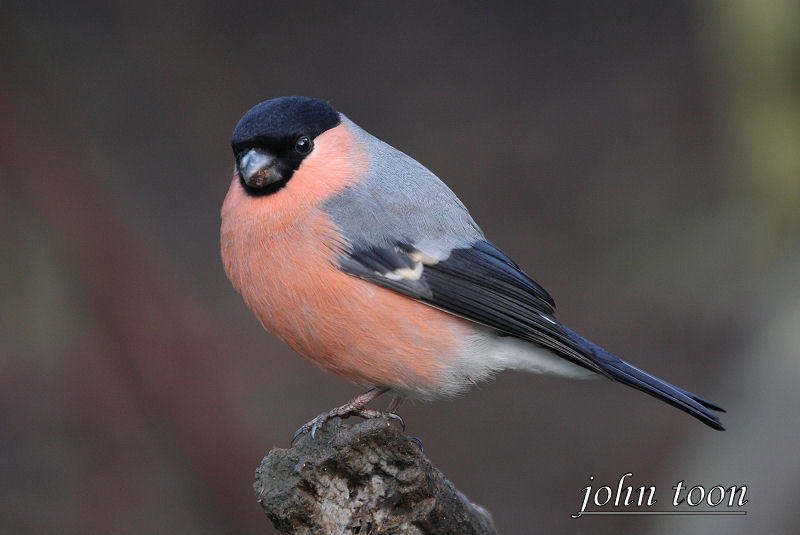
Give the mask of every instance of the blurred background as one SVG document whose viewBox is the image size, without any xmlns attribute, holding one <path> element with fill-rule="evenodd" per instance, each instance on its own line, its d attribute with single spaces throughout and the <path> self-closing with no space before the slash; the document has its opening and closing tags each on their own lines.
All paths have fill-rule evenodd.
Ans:
<svg viewBox="0 0 800 535">
<path fill-rule="evenodd" d="M 295 94 L 326 98 L 359 125 L 430 167 L 463 199 L 487 235 L 555 296 L 561 321 L 629 361 L 726 407 L 726 433 L 714 432 L 681 412 L 621 385 L 506 373 L 457 400 L 403 405 L 409 434 L 423 439 L 426 454 L 467 496 L 491 510 L 501 533 L 798 533 L 800 489 L 800 239 L 800 7 L 797 2 L 643 2 L 393 3 L 152 1 L 128 2 L 50 2 L 5 0 L 0 7 L 0 523 L 6 533 L 275 533 L 252 495 L 253 470 L 272 446 L 286 447 L 296 427 L 359 392 L 357 388 L 318 370 L 261 329 L 224 276 L 219 257 L 219 210 L 231 178 L 230 134 L 242 113 L 265 98 Z M 666 509 L 673 484 L 748 485 L 747 517 L 614 516 L 573 518 L 590 478 L 612 485 L 628 471 L 635 485 L 656 485 Z"/>
</svg>

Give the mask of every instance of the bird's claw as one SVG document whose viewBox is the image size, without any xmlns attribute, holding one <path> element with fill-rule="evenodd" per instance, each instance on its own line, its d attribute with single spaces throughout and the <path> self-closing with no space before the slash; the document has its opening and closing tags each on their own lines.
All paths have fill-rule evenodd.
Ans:
<svg viewBox="0 0 800 535">
<path fill-rule="evenodd" d="M 301 435 L 306 433 L 310 431 L 311 429 L 308 424 L 311 423 L 310 421 L 309 423 L 305 424 L 296 430 L 292 437 L 290 441 L 290 446 L 292 446 L 297 438 Z"/>
<path fill-rule="evenodd" d="M 398 422 L 401 427 L 401 431 L 405 431 L 406 427 L 404 420 L 397 413 L 389 412 L 391 413 L 387 413 L 387 417 L 393 419 L 394 419 Z"/>
</svg>

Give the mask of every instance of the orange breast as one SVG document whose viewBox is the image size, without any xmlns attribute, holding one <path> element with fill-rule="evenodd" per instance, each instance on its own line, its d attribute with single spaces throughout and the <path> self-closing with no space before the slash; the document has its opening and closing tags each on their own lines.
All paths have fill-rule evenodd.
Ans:
<svg viewBox="0 0 800 535">
<path fill-rule="evenodd" d="M 334 266 L 338 237 L 333 225 L 322 212 L 315 211 L 283 232 L 271 233 L 262 227 L 225 218 L 222 231 L 222 255 L 226 272 L 250 309 L 266 328 L 299 353 L 327 371 L 362 384 L 388 386 L 412 390 L 435 390 L 438 381 L 442 381 L 458 350 L 460 337 L 468 333 L 461 320 L 383 288 L 343 273 Z M 244 195 L 233 190 L 242 188 L 234 181 L 230 195 Z"/>
</svg>

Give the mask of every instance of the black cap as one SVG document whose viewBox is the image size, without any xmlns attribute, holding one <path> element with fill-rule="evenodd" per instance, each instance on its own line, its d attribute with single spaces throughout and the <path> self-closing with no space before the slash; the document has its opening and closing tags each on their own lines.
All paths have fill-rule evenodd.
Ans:
<svg viewBox="0 0 800 535">
<path fill-rule="evenodd" d="M 312 139 L 321 133 L 340 124 L 340 115 L 327 101 L 304 97 L 291 96 L 277 98 L 261 102 L 249 110 L 240 120 L 233 133 L 232 146 L 235 156 L 245 149 L 264 145 L 268 146 L 279 140 L 305 135 Z"/>
</svg>

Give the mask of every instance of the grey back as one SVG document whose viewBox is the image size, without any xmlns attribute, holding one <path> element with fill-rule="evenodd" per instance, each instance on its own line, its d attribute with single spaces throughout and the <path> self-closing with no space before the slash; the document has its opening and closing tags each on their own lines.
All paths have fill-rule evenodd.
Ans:
<svg viewBox="0 0 800 535">
<path fill-rule="evenodd" d="M 369 168 L 364 181 L 344 191 L 324 204 L 324 209 L 356 248 L 368 247 L 394 247 L 398 242 L 415 246 L 418 250 L 442 260 L 448 256 L 450 249 L 469 246 L 478 240 L 484 239 L 483 233 L 471 217 L 463 204 L 451 190 L 428 169 L 412 158 L 368 133 L 342 115 L 342 120 L 366 148 L 369 155 Z"/>
</svg>

